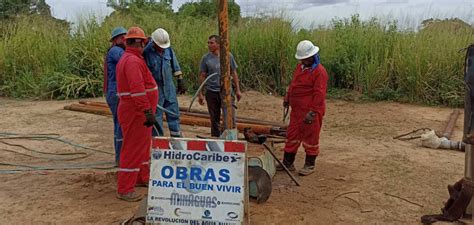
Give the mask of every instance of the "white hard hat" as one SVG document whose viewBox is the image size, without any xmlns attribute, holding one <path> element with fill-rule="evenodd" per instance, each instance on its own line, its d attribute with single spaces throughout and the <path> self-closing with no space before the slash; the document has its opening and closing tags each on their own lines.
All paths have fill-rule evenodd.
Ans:
<svg viewBox="0 0 474 225">
<path fill-rule="evenodd" d="M 315 46 L 311 41 L 307 40 L 302 40 L 304 41 L 299 42 L 297 46 L 297 50 L 295 56 L 295 58 L 299 60 L 308 58 L 314 55 L 319 52 L 319 47 Z"/>
<path fill-rule="evenodd" d="M 162 48 L 166 48 L 170 47 L 170 42 L 169 35 L 167 31 L 161 28 L 159 28 L 155 30 L 151 35 L 152 40 L 160 47 Z"/>
</svg>

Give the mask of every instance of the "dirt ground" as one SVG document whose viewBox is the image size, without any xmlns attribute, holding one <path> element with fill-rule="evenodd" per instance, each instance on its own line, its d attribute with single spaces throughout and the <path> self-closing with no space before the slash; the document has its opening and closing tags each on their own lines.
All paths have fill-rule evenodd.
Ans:
<svg viewBox="0 0 474 225">
<path fill-rule="evenodd" d="M 436 150 L 419 147 L 416 141 L 407 142 L 392 139 L 393 136 L 419 128 L 427 127 L 440 130 L 453 109 L 447 108 L 418 106 L 386 102 L 370 103 L 361 103 L 336 100 L 328 100 L 321 139 L 321 153 L 317 161 L 317 173 L 307 177 L 296 177 L 302 182 L 302 187 L 296 187 L 285 173 L 278 173 L 274 178 L 272 195 L 266 203 L 258 205 L 251 202 L 250 211 L 252 224 L 419 224 L 419 219 L 423 214 L 437 213 L 448 196 L 446 186 L 453 183 L 463 176 L 464 166 L 464 154 L 456 151 Z M 0 174 L 0 224 L 116 224 L 132 215 L 139 204 L 120 201 L 115 198 L 116 185 L 114 171 L 90 170 L 27 172 L 12 174 Z M 113 137 L 111 117 L 62 110 L 64 106 L 77 101 L 20 101 L 9 99 L 0 99 L 0 132 L 25 133 L 56 133 L 66 140 L 113 153 L 112 141 Z M 32 154 L 20 148 L 0 143 L 0 163 L 11 163 L 31 165 L 57 165 L 113 161 L 113 155 L 89 151 L 50 141 L 4 140 L 9 143 L 22 144 L 37 150 L 53 152 L 86 152 L 92 154 L 86 158 L 68 161 L 40 159 L 5 151 L 10 150 Z M 263 95 L 255 92 L 247 92 L 238 106 L 238 115 L 280 122 L 282 118 L 281 98 Z M 193 137 L 197 134 L 209 136 L 209 128 L 183 126 L 184 136 Z M 460 140 L 462 135 L 462 114 L 455 129 L 454 140 Z M 305 157 L 301 148 L 296 161 L 297 167 L 301 167 Z M 191 97 L 185 96 L 179 99 L 181 105 L 188 105 Z M 0 165 L 0 169 L 11 169 L 15 168 Z M 145 193 L 146 189 L 141 187 L 140 192 Z M 196 105 L 195 109 L 205 109 Z M 100 98 L 92 100 L 104 101 Z"/>
</svg>

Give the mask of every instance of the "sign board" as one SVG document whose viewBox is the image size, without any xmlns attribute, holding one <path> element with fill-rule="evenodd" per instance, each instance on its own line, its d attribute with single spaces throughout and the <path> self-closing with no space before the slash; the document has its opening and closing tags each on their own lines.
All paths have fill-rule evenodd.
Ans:
<svg viewBox="0 0 474 225">
<path fill-rule="evenodd" d="M 153 145 L 151 153 L 150 176 L 148 193 L 147 222 L 163 224 L 191 224 L 202 225 L 206 224 L 225 225 L 231 225 L 244 224 L 245 206 L 247 194 L 246 185 L 246 142 L 239 141 L 172 138 L 157 137 L 153 139 Z"/>
</svg>

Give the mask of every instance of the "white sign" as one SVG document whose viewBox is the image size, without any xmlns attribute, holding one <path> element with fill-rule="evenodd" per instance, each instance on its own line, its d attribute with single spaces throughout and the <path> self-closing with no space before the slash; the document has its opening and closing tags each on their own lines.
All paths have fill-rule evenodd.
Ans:
<svg viewBox="0 0 474 225">
<path fill-rule="evenodd" d="M 246 142 L 218 140 L 154 138 L 151 154 L 150 177 L 148 195 L 147 222 L 163 224 L 190 224 L 203 225 L 207 224 L 224 225 L 231 225 L 244 224 L 244 208 L 246 192 L 245 183 Z"/>
</svg>

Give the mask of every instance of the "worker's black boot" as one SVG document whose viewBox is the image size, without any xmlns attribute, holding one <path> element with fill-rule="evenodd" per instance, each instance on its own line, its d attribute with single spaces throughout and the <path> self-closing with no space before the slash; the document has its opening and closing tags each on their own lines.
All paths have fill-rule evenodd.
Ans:
<svg viewBox="0 0 474 225">
<path fill-rule="evenodd" d="M 290 153 L 284 152 L 284 157 L 282 161 L 283 165 L 285 165 L 289 171 L 294 171 L 296 170 L 294 166 L 294 162 L 296 154 L 297 153 Z M 282 171 L 285 169 L 279 164 L 278 163 L 276 167 L 277 171 Z"/>
<path fill-rule="evenodd" d="M 315 172 L 315 163 L 317 156 L 314 156 L 306 155 L 305 163 L 303 168 L 298 171 L 299 175 L 302 176 L 306 176 L 311 174 Z"/>
</svg>

